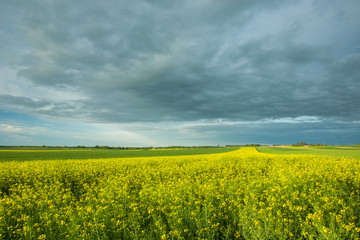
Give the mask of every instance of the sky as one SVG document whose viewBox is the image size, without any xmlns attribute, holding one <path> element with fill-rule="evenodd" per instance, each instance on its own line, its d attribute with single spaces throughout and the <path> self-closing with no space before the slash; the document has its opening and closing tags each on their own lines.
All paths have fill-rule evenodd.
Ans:
<svg viewBox="0 0 360 240">
<path fill-rule="evenodd" d="M 1 0 L 0 7 L 0 145 L 13 145 L 92 146 L 97 145 L 120 146 L 226 145 L 254 143 L 265 144 L 290 144 L 300 142 L 328 144 L 360 144 L 360 0 L 304 0 L 300 1 L 270 0 L 186 0 L 182 1 L 162 0 L 107 1 Z"/>
</svg>

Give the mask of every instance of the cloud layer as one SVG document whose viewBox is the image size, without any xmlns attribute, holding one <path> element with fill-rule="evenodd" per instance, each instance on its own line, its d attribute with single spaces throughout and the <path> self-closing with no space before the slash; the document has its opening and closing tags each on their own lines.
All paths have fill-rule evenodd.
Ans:
<svg viewBox="0 0 360 240">
<path fill-rule="evenodd" d="M 309 116 L 325 121 L 331 119 L 350 123 L 360 120 L 360 33 L 358 26 L 360 19 L 360 4 L 357 0 L 341 1 L 255 1 L 251 0 L 237 1 L 150 1 L 140 0 L 130 3 L 123 1 L 36 1 L 26 2 L 5 0 L 0 10 L 0 82 L 3 87 L 0 91 L 1 110 L 18 112 L 43 118 L 94 123 L 119 123 L 196 122 L 200 121 L 215 122 L 222 119 L 228 122 L 273 120 L 286 118 L 293 119 Z"/>
</svg>

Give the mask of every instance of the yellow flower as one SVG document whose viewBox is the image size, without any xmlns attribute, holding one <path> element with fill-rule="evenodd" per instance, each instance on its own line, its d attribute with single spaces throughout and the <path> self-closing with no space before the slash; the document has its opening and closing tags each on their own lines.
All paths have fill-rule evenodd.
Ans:
<svg viewBox="0 0 360 240">
<path fill-rule="evenodd" d="M 44 234 L 43 234 L 39 236 L 38 239 L 38 240 L 42 240 L 46 239 L 46 235 Z"/>
</svg>

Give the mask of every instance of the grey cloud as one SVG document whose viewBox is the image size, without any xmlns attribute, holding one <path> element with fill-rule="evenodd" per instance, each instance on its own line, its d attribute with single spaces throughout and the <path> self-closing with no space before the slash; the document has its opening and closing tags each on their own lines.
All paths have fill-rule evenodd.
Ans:
<svg viewBox="0 0 360 240">
<path fill-rule="evenodd" d="M 59 117 L 97 122 L 168 121 L 181 121 L 223 118 L 237 120 L 257 120 L 267 118 L 297 117 L 302 115 L 339 118 L 346 121 L 359 120 L 360 114 L 358 103 L 360 99 L 356 91 L 359 87 L 359 56 L 350 51 L 359 37 L 354 24 L 350 24 L 345 36 L 338 36 L 330 42 L 319 43 L 320 36 L 316 36 L 317 41 L 312 42 L 308 37 L 312 26 L 307 24 L 316 20 L 319 9 L 323 8 L 332 13 L 325 16 L 342 15 L 341 21 L 345 22 L 360 18 L 347 13 L 349 7 L 336 9 L 331 6 L 316 5 L 317 1 L 311 1 L 313 11 L 286 1 L 215 1 L 205 2 L 183 1 L 140 1 L 130 4 L 115 1 L 105 2 L 91 1 L 86 4 L 82 2 L 58 1 L 24 3 L 6 1 L 6 14 L 16 30 L 11 33 L 2 23 L 0 31 L 6 34 L 5 43 L 15 50 L 17 45 L 22 46 L 23 52 L 8 51 L 6 55 L 16 52 L 11 61 L 3 63 L 21 69 L 18 75 L 36 84 L 56 88 L 68 86 L 78 90 L 88 98 L 77 101 L 49 102 L 45 99 L 39 102 L 7 96 L 5 100 L 49 117 Z M 300 18 L 294 18 L 288 24 L 271 19 L 289 9 L 299 12 Z M 260 26 L 273 20 L 278 30 L 273 34 Z M 328 29 L 329 35 L 334 36 L 339 29 Z M 11 43 L 11 38 L 20 36 L 22 40 Z M 20 17 L 14 20 L 13 15 Z M 346 46 L 345 42 L 353 45 Z"/>
<path fill-rule="evenodd" d="M 272 144 L 290 144 L 303 141 L 309 143 L 332 144 L 354 144 L 358 141 L 358 137 L 360 133 L 360 129 L 359 124 L 354 123 L 334 121 L 333 119 L 323 119 L 323 121 L 307 122 L 296 121 L 288 123 L 282 122 L 258 122 L 256 123 L 246 122 L 233 125 L 214 125 L 188 126 L 185 130 L 200 138 L 203 136 L 203 140 L 210 139 L 209 144 L 216 144 L 216 141 L 221 142 L 224 144 L 244 144 L 249 143 Z M 217 139 L 212 142 L 211 139 Z"/>
<path fill-rule="evenodd" d="M 0 103 L 1 101 L 3 105 L 17 106 L 21 106 L 25 108 L 28 108 L 32 110 L 34 109 L 38 109 L 43 108 L 50 105 L 51 103 L 48 101 L 44 100 L 40 100 L 36 101 L 32 99 L 24 97 L 15 96 L 9 95 L 0 95 Z"/>
<path fill-rule="evenodd" d="M 9 95 L 0 95 L 0 101 L 2 104 L 2 110 L 20 112 L 35 116 L 45 116 L 49 117 L 53 119 L 61 119 L 65 120 L 68 119 L 79 120 L 88 117 L 88 111 L 83 110 L 82 100 L 74 100 L 63 102 L 57 102 L 48 100 L 40 99 L 34 99 L 25 97 Z"/>
</svg>

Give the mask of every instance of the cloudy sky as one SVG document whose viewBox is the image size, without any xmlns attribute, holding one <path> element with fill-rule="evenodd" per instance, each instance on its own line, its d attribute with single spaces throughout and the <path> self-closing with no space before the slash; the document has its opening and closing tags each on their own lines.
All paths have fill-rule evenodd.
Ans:
<svg viewBox="0 0 360 240">
<path fill-rule="evenodd" d="M 243 144 L 247 143 L 284 144 L 300 142 L 334 144 L 360 144 L 360 0 L 303 0 L 299 1 L 271 0 L 194 0 L 182 1 L 160 0 L 110 1 L 1 0 L 0 8 L 0 145 L 76 145 L 145 146 Z"/>
</svg>

